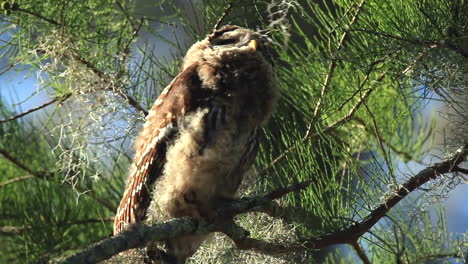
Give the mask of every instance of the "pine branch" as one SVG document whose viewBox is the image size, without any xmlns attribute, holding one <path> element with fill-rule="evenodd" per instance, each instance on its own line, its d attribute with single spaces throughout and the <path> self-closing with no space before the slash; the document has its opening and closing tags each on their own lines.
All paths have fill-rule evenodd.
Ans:
<svg viewBox="0 0 468 264">
<path fill-rule="evenodd" d="M 7 72 L 13 68 L 17 63 L 13 64 L 9 64 L 4 70 L 0 71 L 0 75 L 1 75 Z"/>
<path fill-rule="evenodd" d="M 362 94 L 361 95 L 357 103 L 353 106 L 351 108 L 347 114 L 338 120 L 329 125 L 318 132 L 312 133 L 312 122 L 308 127 L 306 132 L 299 142 L 296 142 L 288 147 L 269 164 L 258 173 L 257 172 L 257 176 L 262 175 L 268 171 L 273 165 L 277 163 L 283 159 L 294 149 L 300 144 L 313 139 L 319 136 L 319 135 L 328 133 L 349 121 L 352 119 L 357 111 L 363 104 L 368 98 L 372 92 L 376 89 L 376 86 L 374 85 L 370 87 L 363 93 L 362 92 L 365 85 L 366 85 L 375 69 L 376 66 L 386 61 L 390 57 L 402 49 L 397 47 L 396 49 L 389 51 L 386 55 L 379 59 L 372 62 L 369 66 L 363 81 L 359 84 L 358 88 L 351 98 L 344 103 L 351 101 L 352 97 L 358 94 Z M 375 81 L 379 83 L 383 81 L 387 74 L 384 72 L 377 77 Z M 344 106 L 343 104 L 340 108 Z"/>
<path fill-rule="evenodd" d="M 370 213 L 363 221 L 341 231 L 327 235 L 317 239 L 310 239 L 305 241 L 307 246 L 311 248 L 321 248 L 329 245 L 345 243 L 352 243 L 369 230 L 382 218 L 387 214 L 389 210 L 410 193 L 432 179 L 443 174 L 453 172 L 458 164 L 467 160 L 468 154 L 468 144 L 465 144 L 465 146 L 459 149 L 459 151 L 441 162 L 435 164 L 422 170 L 402 185 L 379 206 Z"/>
<path fill-rule="evenodd" d="M 17 182 L 22 181 L 28 179 L 34 178 L 36 176 L 32 175 L 26 175 L 24 176 L 16 177 L 5 181 L 1 183 L 0 184 L 0 188 L 5 187 L 7 185 Z"/>
<path fill-rule="evenodd" d="M 56 26 L 60 26 L 62 25 L 58 22 L 52 19 L 46 17 L 38 13 L 33 12 L 25 9 L 18 8 L 17 11 L 26 13 L 40 19 L 45 21 Z"/>
<path fill-rule="evenodd" d="M 26 111 L 20 114 L 1 120 L 0 119 L 0 124 L 6 122 L 7 122 L 18 119 L 27 115 L 31 113 L 35 112 L 52 104 L 57 103 L 55 102 L 61 103 L 65 101 L 69 98 L 70 98 L 72 94 L 70 93 L 68 93 L 63 96 L 58 96 L 43 104 Z"/>
<path fill-rule="evenodd" d="M 34 171 L 28 167 L 22 162 L 13 156 L 7 151 L 3 149 L 0 149 L 0 154 L 5 158 L 15 165 L 19 168 L 27 172 L 32 175 L 36 176 Z"/>
<path fill-rule="evenodd" d="M 32 169 L 27 166 L 22 162 L 16 158 L 11 155 L 7 150 L 0 149 L 0 154 L 8 160 L 19 168 L 29 173 L 33 177 L 26 176 L 15 178 L 4 182 L 0 184 L 0 187 L 3 187 L 9 184 L 24 180 L 33 178 L 43 180 L 50 180 L 55 178 L 56 174 L 52 172 L 46 171 L 36 171 Z M 65 185 L 80 192 L 85 194 L 98 202 L 107 208 L 112 212 L 116 212 L 115 211 L 117 207 L 107 200 L 102 199 L 98 197 L 91 191 L 85 189 L 78 186 L 74 186 L 68 183 Z"/>
<path fill-rule="evenodd" d="M 28 225 L 24 226 L 0 226 L 0 235 L 16 235 L 26 230 L 32 229 L 34 227 L 31 225 Z M 93 223 L 112 222 L 114 219 L 113 215 L 112 217 L 96 218 L 88 219 L 84 219 L 66 222 L 68 223 L 65 224 L 70 225 L 91 224 Z"/>
<path fill-rule="evenodd" d="M 321 108 L 324 98 L 325 100 L 325 95 L 331 82 L 331 79 L 334 73 L 335 69 L 337 65 L 337 60 L 332 50 L 330 50 L 332 58 L 328 66 L 327 74 L 322 85 L 322 89 L 314 110 L 313 114 L 312 119 L 309 125 L 306 133 L 304 137 L 307 138 L 310 134 L 312 132 L 314 123 L 318 120 L 321 112 Z M 360 4 L 357 7 L 357 9 L 348 26 L 352 25 L 356 22 L 365 2 L 366 1 L 362 0 Z M 343 48 L 344 41 L 349 37 L 348 31 L 345 31 L 341 36 L 337 47 L 335 53 L 339 51 Z"/>
<path fill-rule="evenodd" d="M 237 0 L 232 0 L 225 9 L 221 17 L 218 19 L 213 28 L 213 31 L 218 30 L 220 26 L 224 19 L 225 19 L 232 8 L 234 3 Z"/>
<path fill-rule="evenodd" d="M 352 246 L 361 260 L 364 264 L 371 264 L 371 262 L 368 257 L 366 253 L 359 243 L 356 241 L 350 244 L 352 245 Z"/>
<path fill-rule="evenodd" d="M 211 232 L 227 230 L 228 236 L 234 237 L 236 244 L 242 249 L 259 251 L 264 253 L 287 252 L 303 249 L 316 249 L 336 244 L 354 244 L 362 235 L 367 232 L 399 202 L 410 193 L 437 176 L 454 171 L 456 167 L 468 158 L 468 143 L 454 155 L 421 171 L 410 179 L 391 195 L 362 221 L 342 230 L 331 233 L 318 238 L 314 237 L 301 239 L 297 243 L 290 245 L 277 244 L 249 238 L 246 231 L 239 232 L 239 228 L 235 226 L 226 229 L 225 221 L 232 221 L 233 216 L 258 208 L 262 208 L 271 204 L 271 200 L 264 197 L 247 197 L 231 201 L 216 210 L 212 218 L 195 220 L 189 217 L 176 218 L 163 223 L 159 223 L 151 226 L 138 224 L 116 236 L 104 240 L 66 259 L 63 263 L 95 263 L 109 258 L 125 250 L 143 246 L 150 242 L 163 241 L 173 238 L 193 234 L 206 234 Z M 285 194 L 286 189 L 293 191 L 296 189 L 292 188 L 281 188 L 277 193 Z"/>
<path fill-rule="evenodd" d="M 238 214 L 249 210 L 262 204 L 266 200 L 257 198 L 243 198 L 235 200 L 224 206 L 216 211 L 213 218 L 208 221 L 204 219 L 196 220 L 189 217 L 176 218 L 163 223 L 159 223 L 151 226 L 138 224 L 114 237 L 108 238 L 66 259 L 63 263 L 95 263 L 109 258 L 121 252 L 126 250 L 143 246 L 152 241 L 164 241 L 172 238 L 190 234 L 207 234 L 222 229 L 224 221 Z"/>
</svg>

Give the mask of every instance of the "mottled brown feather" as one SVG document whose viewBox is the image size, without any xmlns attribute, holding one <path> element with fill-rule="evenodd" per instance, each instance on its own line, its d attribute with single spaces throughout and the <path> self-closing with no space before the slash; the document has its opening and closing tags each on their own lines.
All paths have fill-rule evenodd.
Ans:
<svg viewBox="0 0 468 264">
<path fill-rule="evenodd" d="M 118 208 L 114 223 L 114 234 L 118 234 L 128 225 L 144 220 L 151 197 L 151 187 L 161 174 L 164 167 L 167 144 L 171 137 L 177 129 L 177 120 L 197 107 L 197 104 L 192 104 L 193 100 L 198 101 L 196 97 L 205 95 L 200 93 L 201 83 L 196 72 L 197 65 L 194 64 L 187 68 L 181 73 L 168 85 L 157 99 L 160 103 L 156 103 L 149 112 L 145 126 L 140 132 L 136 145 L 136 155 L 132 165 L 123 197 Z M 173 126 L 173 132 L 166 135 L 155 142 L 161 132 L 166 132 L 170 126 Z M 146 170 L 144 166 L 148 166 Z"/>
</svg>

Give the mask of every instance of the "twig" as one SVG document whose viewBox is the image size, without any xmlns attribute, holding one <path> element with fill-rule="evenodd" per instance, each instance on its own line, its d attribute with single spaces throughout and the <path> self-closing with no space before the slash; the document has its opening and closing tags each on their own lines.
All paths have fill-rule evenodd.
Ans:
<svg viewBox="0 0 468 264">
<path fill-rule="evenodd" d="M 140 22 L 136 28 L 132 27 L 134 30 L 132 35 L 126 44 L 123 50 L 121 60 L 120 69 L 117 74 L 116 77 L 116 79 L 120 81 L 120 79 L 122 76 L 124 72 L 126 61 L 129 54 L 130 45 L 138 35 L 144 22 L 144 19 L 142 18 L 141 17 Z"/>
<path fill-rule="evenodd" d="M 137 31 L 137 29 L 133 26 L 133 22 L 130 16 L 126 10 L 122 5 L 120 2 L 121 1 L 116 1 L 116 4 L 118 7 L 122 12 L 126 18 L 129 22 L 133 29 L 133 31 Z"/>
<path fill-rule="evenodd" d="M 232 0 L 225 9 L 221 17 L 218 19 L 213 28 L 213 31 L 217 30 L 223 21 L 225 19 L 232 8 L 234 3 L 237 0 Z"/>
<path fill-rule="evenodd" d="M 337 65 L 337 61 L 335 57 L 331 53 L 332 57 L 328 67 L 327 74 L 322 85 L 322 89 L 316 105 L 314 109 L 313 115 L 311 121 L 305 134 L 304 138 L 307 138 L 310 134 L 313 128 L 313 124 L 317 121 L 320 115 L 321 107 L 332 78 L 335 69 Z M 349 26 L 353 25 L 356 21 L 361 11 L 365 1 L 363 0 L 358 6 L 355 14 L 350 21 Z M 343 46 L 344 41 L 348 38 L 348 31 L 345 31 L 342 35 L 340 39 L 337 47 L 335 52 L 338 52 Z"/>
<path fill-rule="evenodd" d="M 72 94 L 70 93 L 67 94 L 62 96 L 60 96 L 56 97 L 47 102 L 43 104 L 26 111 L 20 114 L 10 117 L 6 119 L 0 120 L 0 124 L 3 123 L 18 119 L 29 114 L 39 110 L 48 106 L 56 102 L 61 103 L 70 98 Z"/>
<path fill-rule="evenodd" d="M 343 230 L 317 238 L 305 240 L 306 245 L 311 248 L 319 248 L 335 244 L 348 243 L 352 243 L 369 230 L 382 218 L 400 201 L 413 191 L 432 179 L 434 179 L 438 176 L 446 173 L 453 172 L 455 167 L 466 159 L 468 155 L 468 144 L 466 144 L 449 158 L 424 169 L 414 176 L 412 177 L 391 195 L 379 206 L 370 213 L 363 221 Z"/>
<path fill-rule="evenodd" d="M 95 195 L 95 192 L 87 190 L 79 186 L 77 186 L 67 185 L 77 190 L 78 192 L 86 194 L 88 196 L 98 202 L 105 207 L 111 212 L 116 212 L 117 208 L 117 206 L 111 203 L 109 200 L 100 198 Z"/>
<path fill-rule="evenodd" d="M 352 247 L 353 247 L 357 254 L 364 264 L 371 264 L 371 262 L 365 252 L 357 241 L 353 241 L 355 242 L 351 243 Z"/>
<path fill-rule="evenodd" d="M 146 116 L 148 115 L 148 111 L 141 106 L 136 100 L 129 95 L 119 90 L 115 90 L 115 94 L 116 93 L 121 97 L 126 100 L 129 104 L 130 105 L 134 107 L 136 109 L 144 114 L 144 116 Z"/>
<path fill-rule="evenodd" d="M 61 26 L 61 24 L 53 19 L 47 18 L 37 13 L 35 13 L 31 11 L 24 9 L 18 8 L 17 11 L 23 12 L 31 15 L 48 22 L 52 24 L 57 26 Z"/>
<path fill-rule="evenodd" d="M 112 83 L 111 79 L 114 79 L 109 76 L 95 67 L 92 63 L 88 61 L 80 55 L 77 51 L 73 50 L 72 57 L 80 62 L 87 67 L 95 74 L 106 84 L 110 84 Z M 126 93 L 122 91 L 119 89 L 121 85 L 120 83 L 114 87 L 110 87 L 106 89 L 103 90 L 106 90 L 111 91 L 117 94 L 124 99 L 127 100 L 128 103 L 139 111 L 140 111 L 146 116 L 148 115 L 148 111 L 141 106 L 136 100 Z M 139 33 L 136 31 L 133 36 L 137 37 L 135 36 Z M 126 44 L 129 45 L 130 41 Z M 117 79 L 121 78 L 120 77 L 119 75 Z M 142 24 L 141 22 L 140 26 L 140 28 Z"/>
<path fill-rule="evenodd" d="M 1 75 L 7 72 L 15 66 L 17 64 L 9 64 L 5 69 L 0 72 L 0 76 Z"/>
<path fill-rule="evenodd" d="M 10 179 L 5 181 L 1 183 L 0 184 L 0 188 L 5 187 L 6 185 L 14 183 L 20 181 L 33 178 L 36 177 L 33 175 L 24 175 L 26 176 L 22 176 Z"/>
<path fill-rule="evenodd" d="M 0 149 L 0 154 L 12 163 L 14 164 L 21 169 L 29 173 L 30 174 L 35 176 L 36 172 L 35 172 L 29 168 L 20 161 L 11 155 L 10 153 L 3 149 Z"/>
<path fill-rule="evenodd" d="M 143 246 L 150 242 L 165 241 L 172 238 L 193 234 L 205 234 L 225 229 L 225 222 L 238 214 L 246 212 L 255 208 L 261 208 L 271 202 L 263 197 L 246 197 L 231 201 L 218 208 L 214 213 L 212 218 L 195 220 L 189 217 L 176 218 L 166 222 L 156 224 L 151 226 L 140 224 L 135 225 L 128 230 L 123 232 L 116 236 L 104 240 L 66 259 L 63 263 L 95 263 L 109 258 L 121 252 L 129 249 Z M 352 244 L 367 232 L 399 202 L 410 193 L 438 175 L 453 172 L 456 167 L 468 157 L 468 143 L 463 148 L 449 158 L 424 169 L 410 179 L 367 216 L 364 220 L 344 229 L 316 238 L 305 238 L 292 245 L 283 245 L 252 239 L 238 232 L 235 237 L 232 232 L 226 232 L 237 239 L 237 244 L 243 249 L 265 252 L 281 252 L 297 250 L 306 248 L 311 249 L 316 249 L 335 244 Z"/>
<path fill-rule="evenodd" d="M 27 225 L 25 226 L 0 226 L 0 234 L 3 235 L 16 235 L 26 230 L 31 229 L 34 227 L 31 225 Z M 114 216 L 110 217 L 106 217 L 97 219 L 85 219 L 67 222 L 66 224 L 69 225 L 82 224 L 99 223 L 106 222 L 110 222 L 114 220 Z"/>
<path fill-rule="evenodd" d="M 272 200 L 277 199 L 289 193 L 294 192 L 295 192 L 306 189 L 313 181 L 311 180 L 307 180 L 287 187 L 281 188 L 279 188 L 271 192 L 265 196 L 266 199 L 270 199 Z"/>
<path fill-rule="evenodd" d="M 457 167 L 454 168 L 454 171 L 459 172 L 464 174 L 468 174 L 468 169 L 461 168 L 457 166 Z"/>
<path fill-rule="evenodd" d="M 20 161 L 14 157 L 8 152 L 0 148 L 0 154 L 12 163 L 23 170 L 27 172 L 35 178 L 45 180 L 53 179 L 56 175 L 54 173 L 46 171 L 35 171 L 25 165 Z M 107 200 L 99 199 L 94 193 L 84 189 L 78 186 L 74 186 L 70 184 L 65 185 L 71 187 L 82 193 L 84 193 L 93 199 L 100 203 L 107 208 L 112 212 L 115 212 L 116 206 L 111 203 Z M 25 179 L 14 179 L 10 182 L 6 181 L 1 184 L 0 187 L 2 187 L 8 184 L 20 181 Z M 27 176 L 22 176 L 25 177 Z"/>
<path fill-rule="evenodd" d="M 357 90 L 353 92 L 353 94 L 342 103 L 338 108 L 341 111 L 344 106 L 354 98 L 357 94 L 361 93 L 364 86 L 367 82 L 369 79 L 370 75 L 373 71 L 377 65 L 384 62 L 390 57 L 402 49 L 401 47 L 391 50 L 391 51 L 381 58 L 377 60 L 372 62 L 369 66 L 366 72 L 364 79 L 359 85 Z M 387 73 L 382 73 L 377 79 L 378 82 L 382 81 L 386 74 Z"/>
<path fill-rule="evenodd" d="M 365 102 L 364 101 L 364 106 L 371 117 L 372 122 L 375 134 L 380 147 L 382 151 L 382 155 L 387 165 L 387 168 L 392 178 L 393 182 L 393 184 L 397 185 L 397 180 L 395 174 L 394 174 L 392 166 L 386 150 L 383 143 L 383 137 L 382 137 L 377 125 L 376 119 L 374 115 Z"/>
<path fill-rule="evenodd" d="M 290 146 L 277 157 L 268 165 L 260 171 L 257 175 L 262 175 L 268 171 L 268 169 L 286 157 L 286 155 L 294 149 L 300 144 L 306 141 L 314 138 L 320 135 L 320 134 L 324 134 L 329 132 L 335 129 L 350 120 L 354 115 L 356 111 L 360 108 L 362 104 L 369 96 L 373 91 L 376 87 L 370 87 L 361 97 L 359 101 L 355 104 L 345 116 L 331 124 L 326 127 L 319 132 L 307 135 L 307 137 L 303 137 L 300 141 L 295 143 L 295 144 Z M 386 74 L 381 74 L 377 79 L 378 82 L 382 81 Z"/>
<path fill-rule="evenodd" d="M 377 139 L 381 141 L 386 145 L 394 152 L 399 155 L 404 157 L 404 159 L 409 160 L 414 160 L 413 156 L 406 152 L 401 151 L 399 150 L 394 146 L 388 142 L 383 138 L 379 138 Z M 353 116 L 353 120 L 359 123 L 364 129 L 365 130 L 369 132 L 370 130 L 370 129 L 362 119 L 355 116 L 354 118 Z M 415 161 L 421 164 L 423 164 L 422 161 Z M 380 135 L 376 135 L 377 138 Z"/>
</svg>

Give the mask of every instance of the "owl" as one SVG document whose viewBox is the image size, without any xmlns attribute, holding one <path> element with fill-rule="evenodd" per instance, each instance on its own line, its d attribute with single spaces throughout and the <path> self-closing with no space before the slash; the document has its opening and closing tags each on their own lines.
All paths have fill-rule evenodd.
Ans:
<svg viewBox="0 0 468 264">
<path fill-rule="evenodd" d="M 195 218 L 209 217 L 217 202 L 232 198 L 241 183 L 243 176 L 253 163 L 259 146 L 259 131 L 271 115 L 278 93 L 278 89 L 264 38 L 260 34 L 237 26 L 229 25 L 215 31 L 205 39 L 194 44 L 188 51 L 182 63 L 181 71 L 163 91 L 155 102 L 149 113 L 136 141 L 136 153 L 130 170 L 126 188 L 115 217 L 113 234 L 117 234 L 134 223 L 141 222 L 151 224 L 177 217 L 188 216 Z M 191 235 L 164 242 L 168 254 L 178 263 L 182 263 L 195 252 L 205 238 L 205 235 Z"/>
</svg>

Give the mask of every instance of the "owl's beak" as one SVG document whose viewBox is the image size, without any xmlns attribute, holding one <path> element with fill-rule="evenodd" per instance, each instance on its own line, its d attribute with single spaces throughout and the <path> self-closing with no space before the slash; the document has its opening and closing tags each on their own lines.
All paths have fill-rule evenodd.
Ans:
<svg viewBox="0 0 468 264">
<path fill-rule="evenodd" d="M 256 51 L 258 47 L 258 42 L 255 40 L 251 40 L 248 44 L 249 47 L 254 51 Z"/>
</svg>

